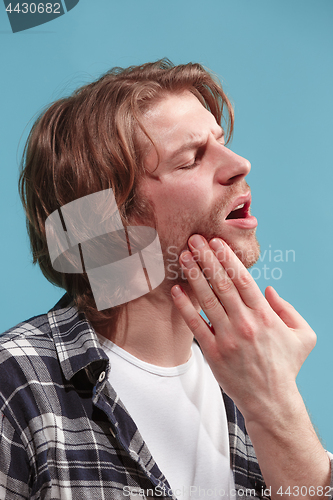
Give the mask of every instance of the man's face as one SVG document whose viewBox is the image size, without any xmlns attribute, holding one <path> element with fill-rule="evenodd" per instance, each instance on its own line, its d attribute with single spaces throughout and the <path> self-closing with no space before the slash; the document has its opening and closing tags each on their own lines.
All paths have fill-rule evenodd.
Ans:
<svg viewBox="0 0 333 500">
<path fill-rule="evenodd" d="M 185 92 L 181 94 L 170 94 L 156 104 L 144 115 L 143 124 L 155 147 L 149 143 L 145 159 L 147 174 L 139 185 L 138 193 L 153 205 L 157 229 L 166 261 L 166 272 L 168 277 L 176 279 L 177 257 L 187 246 L 187 240 L 194 233 L 201 234 L 208 240 L 214 237 L 221 237 L 232 248 L 248 268 L 255 263 L 259 255 L 259 246 L 255 236 L 256 218 L 250 215 L 250 190 L 244 179 L 251 169 L 250 163 L 224 146 L 224 134 L 214 117 L 192 93 Z"/>
</svg>

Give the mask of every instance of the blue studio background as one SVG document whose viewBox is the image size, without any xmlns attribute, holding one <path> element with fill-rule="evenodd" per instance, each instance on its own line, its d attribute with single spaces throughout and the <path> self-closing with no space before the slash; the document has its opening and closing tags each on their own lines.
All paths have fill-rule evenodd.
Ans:
<svg viewBox="0 0 333 500">
<path fill-rule="evenodd" d="M 1 289 L 0 331 L 4 330 L 29 317 L 47 311 L 63 293 L 47 282 L 38 269 L 32 266 L 24 218 L 17 191 L 18 167 L 24 144 L 34 116 L 47 104 L 95 78 L 112 66 L 126 66 L 167 57 L 177 64 L 192 61 L 200 62 L 218 74 L 235 106 L 235 131 L 231 148 L 252 162 L 252 171 L 248 178 L 253 194 L 253 213 L 259 220 L 258 236 L 263 253 L 252 272 L 262 290 L 270 284 L 307 319 L 318 335 L 317 345 L 300 372 L 298 383 L 312 418 L 326 447 L 333 452 L 333 434 L 331 427 L 333 408 L 333 393 L 330 385 L 333 344 L 331 319 L 333 302 L 331 253 L 333 244 L 331 193 L 333 176 L 332 159 L 333 4 L 331 0 L 171 0 L 165 2 L 158 0 L 81 0 L 72 10 L 49 23 L 16 33 L 12 33 L 4 5 L 0 4 L 1 131 L 0 209 L 1 223 Z"/>
</svg>

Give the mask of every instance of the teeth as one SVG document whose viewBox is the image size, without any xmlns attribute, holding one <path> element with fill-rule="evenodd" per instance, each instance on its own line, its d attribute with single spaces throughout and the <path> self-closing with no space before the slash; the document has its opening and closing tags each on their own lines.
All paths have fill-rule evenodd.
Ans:
<svg viewBox="0 0 333 500">
<path fill-rule="evenodd" d="M 233 211 L 235 211 L 244 207 L 245 203 L 243 203 L 239 205 L 232 210 Z"/>
</svg>

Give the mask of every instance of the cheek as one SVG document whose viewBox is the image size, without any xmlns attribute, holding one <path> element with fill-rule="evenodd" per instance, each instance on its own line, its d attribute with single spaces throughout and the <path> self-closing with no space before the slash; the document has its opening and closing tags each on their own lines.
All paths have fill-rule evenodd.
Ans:
<svg viewBox="0 0 333 500">
<path fill-rule="evenodd" d="M 203 182 L 194 182 L 183 184 L 176 180 L 172 183 L 167 184 L 161 183 L 150 191 L 150 199 L 155 203 L 156 211 L 160 212 L 166 210 L 175 212 L 192 210 L 190 211 L 201 211 L 208 208 L 211 200 L 209 198 L 209 190 Z"/>
</svg>

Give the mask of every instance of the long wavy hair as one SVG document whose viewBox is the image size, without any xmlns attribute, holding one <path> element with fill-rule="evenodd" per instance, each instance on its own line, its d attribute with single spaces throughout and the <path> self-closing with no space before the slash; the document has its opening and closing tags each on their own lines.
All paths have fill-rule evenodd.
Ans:
<svg viewBox="0 0 333 500">
<path fill-rule="evenodd" d="M 33 263 L 38 263 L 45 277 L 54 285 L 64 288 L 73 299 L 79 310 L 84 311 L 88 319 L 96 324 L 102 324 L 116 318 L 122 306 L 101 311 L 97 310 L 87 276 L 83 274 L 67 274 L 58 272 L 52 267 L 46 242 L 45 220 L 54 211 L 64 205 L 81 197 L 103 190 L 112 188 L 124 225 L 128 225 L 130 216 L 144 217 L 149 207 L 137 196 L 136 188 L 145 171 L 143 161 L 143 141 L 139 139 L 142 132 L 149 138 L 140 120 L 146 110 L 168 93 L 192 92 L 214 116 L 217 122 L 225 124 L 229 141 L 233 128 L 233 109 L 217 78 L 199 64 L 191 63 L 175 66 L 167 58 L 155 62 L 127 68 L 113 68 L 93 83 L 84 86 L 72 94 L 53 103 L 40 115 L 34 124 L 28 138 L 23 155 L 19 185 L 20 194 L 27 217 L 27 225 L 33 257 Z"/>
</svg>

